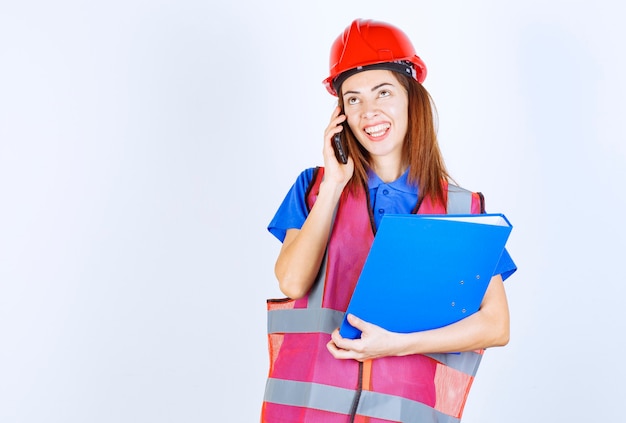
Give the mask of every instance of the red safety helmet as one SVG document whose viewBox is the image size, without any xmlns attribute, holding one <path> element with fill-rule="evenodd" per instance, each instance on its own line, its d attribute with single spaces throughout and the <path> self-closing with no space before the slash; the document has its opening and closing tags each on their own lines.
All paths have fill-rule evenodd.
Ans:
<svg viewBox="0 0 626 423">
<path fill-rule="evenodd" d="M 427 72 L 425 64 L 415 53 L 414 47 L 405 33 L 396 27 L 387 23 L 371 20 L 355 19 L 335 41 L 331 47 L 330 60 L 330 76 L 323 81 L 330 94 L 337 96 L 337 90 L 345 78 L 337 78 L 343 73 L 352 69 L 355 73 L 363 69 L 361 67 L 378 64 L 389 64 L 391 65 L 378 67 L 404 73 L 408 72 L 421 84 L 425 79 Z"/>
</svg>

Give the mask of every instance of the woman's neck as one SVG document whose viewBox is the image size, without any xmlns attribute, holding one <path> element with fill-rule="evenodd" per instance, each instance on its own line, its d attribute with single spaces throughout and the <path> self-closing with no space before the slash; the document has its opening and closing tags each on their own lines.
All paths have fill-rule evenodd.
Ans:
<svg viewBox="0 0 626 423">
<path fill-rule="evenodd" d="M 398 179 L 406 170 L 407 166 L 398 161 L 388 161 L 378 159 L 380 160 L 373 160 L 372 165 L 372 169 L 378 176 L 383 182 L 388 183 L 392 182 Z"/>
</svg>

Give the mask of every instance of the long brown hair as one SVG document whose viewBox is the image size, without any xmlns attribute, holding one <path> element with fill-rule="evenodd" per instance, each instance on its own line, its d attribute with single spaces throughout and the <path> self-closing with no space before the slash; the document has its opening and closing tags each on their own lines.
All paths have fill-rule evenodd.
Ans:
<svg viewBox="0 0 626 423">
<path fill-rule="evenodd" d="M 425 88 L 418 82 L 412 78 L 396 72 L 391 72 L 396 78 L 406 91 L 408 96 L 408 125 L 403 148 L 404 164 L 409 166 L 408 182 L 418 187 L 418 208 L 425 198 L 429 198 L 433 203 L 446 204 L 446 195 L 442 182 L 450 180 L 437 140 L 435 121 L 436 111 L 433 100 Z M 353 158 L 355 165 L 355 171 L 348 186 L 351 191 L 362 187 L 367 190 L 367 172 L 370 167 L 370 155 L 359 143 L 347 124 L 344 124 L 344 129 L 348 153 Z M 344 109 L 342 92 L 341 88 L 338 96 L 340 108 Z"/>
</svg>

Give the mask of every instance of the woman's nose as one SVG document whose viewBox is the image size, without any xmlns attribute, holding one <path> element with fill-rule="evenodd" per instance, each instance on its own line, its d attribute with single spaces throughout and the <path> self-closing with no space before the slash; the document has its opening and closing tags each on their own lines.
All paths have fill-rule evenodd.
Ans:
<svg viewBox="0 0 626 423">
<path fill-rule="evenodd" d="M 364 106 L 362 110 L 362 114 L 361 116 L 366 119 L 370 119 L 378 115 L 378 111 L 373 104 L 369 103 L 366 103 L 362 106 Z"/>
</svg>

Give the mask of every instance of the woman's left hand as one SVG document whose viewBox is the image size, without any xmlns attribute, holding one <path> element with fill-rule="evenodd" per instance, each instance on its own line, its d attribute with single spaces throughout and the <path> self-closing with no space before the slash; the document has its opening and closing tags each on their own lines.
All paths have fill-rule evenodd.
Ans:
<svg viewBox="0 0 626 423">
<path fill-rule="evenodd" d="M 394 346 L 398 339 L 399 334 L 390 332 L 380 327 L 362 320 L 351 314 L 348 314 L 348 322 L 353 326 L 362 331 L 361 339 L 348 339 L 341 336 L 338 329 L 332 332 L 331 341 L 327 344 L 327 348 L 334 357 L 338 359 L 353 359 L 358 361 L 362 361 L 392 355 L 394 355 Z"/>
<path fill-rule="evenodd" d="M 392 332 L 348 314 L 348 322 L 354 327 L 362 331 L 361 339 L 352 340 L 341 337 L 336 329 L 332 334 L 332 338 L 327 347 L 331 354 L 338 359 L 354 359 L 360 361 L 387 356 L 402 356 L 412 354 L 443 353 L 452 351 L 461 352 L 506 345 L 509 340 L 509 314 L 505 291 L 501 275 L 496 275 L 491 279 L 479 310 L 467 317 L 457 322 L 440 328 L 410 333 L 402 333 Z"/>
</svg>

